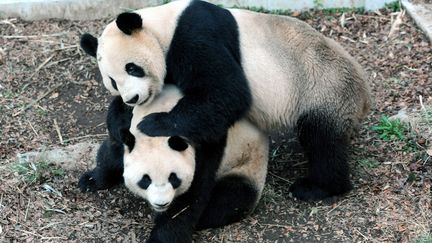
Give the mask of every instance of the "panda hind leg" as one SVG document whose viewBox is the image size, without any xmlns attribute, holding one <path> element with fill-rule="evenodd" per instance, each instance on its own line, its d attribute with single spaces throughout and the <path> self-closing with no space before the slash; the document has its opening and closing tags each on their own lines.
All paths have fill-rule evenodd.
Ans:
<svg viewBox="0 0 432 243">
<path fill-rule="evenodd" d="M 347 120 L 338 119 L 335 114 L 325 109 L 315 109 L 304 114 L 300 117 L 297 123 L 297 129 L 299 141 L 304 149 L 309 161 L 309 173 L 306 177 L 298 179 L 290 188 L 292 195 L 298 199 L 307 201 L 314 200 L 320 200 L 343 194 L 351 190 L 352 188 L 349 177 L 348 153 L 349 147 L 349 136 L 347 133 L 348 127 L 353 123 Z"/>
<path fill-rule="evenodd" d="M 201 230 L 209 228 L 217 228 L 239 221 L 252 212 L 258 199 L 258 192 L 249 179 L 243 176 L 237 175 L 228 175 L 218 180 L 212 191 L 212 194 L 207 207 L 203 212 L 199 221 L 196 227 L 196 230 Z"/>
<path fill-rule="evenodd" d="M 115 141 L 109 138 L 104 141 L 100 147 L 98 151 L 96 159 L 97 164 L 95 169 L 86 172 L 82 175 L 79 181 L 78 186 L 82 192 L 90 191 L 93 192 L 100 190 L 108 189 L 114 186 L 123 182 L 123 157 L 124 149 L 122 144 Z"/>
</svg>

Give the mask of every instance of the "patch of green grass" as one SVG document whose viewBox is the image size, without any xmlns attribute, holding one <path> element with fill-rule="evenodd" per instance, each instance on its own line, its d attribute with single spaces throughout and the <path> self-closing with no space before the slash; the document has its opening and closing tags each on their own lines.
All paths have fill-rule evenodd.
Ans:
<svg viewBox="0 0 432 243">
<path fill-rule="evenodd" d="M 61 168 L 60 168 L 53 164 L 43 161 L 39 162 L 17 162 L 11 165 L 11 171 L 17 175 L 24 182 L 32 184 L 41 183 L 47 179 L 52 177 L 63 178 L 66 172 Z"/>
<path fill-rule="evenodd" d="M 387 3 L 385 4 L 385 8 L 391 10 L 393 12 L 397 12 L 401 11 L 401 5 L 399 1 L 393 1 L 395 2 Z"/>
<path fill-rule="evenodd" d="M 362 159 L 358 161 L 358 164 L 365 169 L 372 169 L 378 167 L 380 163 L 377 160 L 373 159 Z"/>
<path fill-rule="evenodd" d="M 37 115 L 41 116 L 45 116 L 48 115 L 48 111 L 41 108 L 37 108 L 35 111 Z"/>
<path fill-rule="evenodd" d="M 266 9 L 262 7 L 257 7 L 253 6 L 249 7 L 240 7 L 235 5 L 233 8 L 242 9 L 248 10 L 256 12 L 268 14 L 283 15 L 288 15 L 288 16 L 292 14 L 293 13 L 292 10 L 288 9 L 278 9 L 272 10 Z"/>
<path fill-rule="evenodd" d="M 365 9 L 364 7 L 354 8 L 347 7 L 344 7 L 340 8 L 328 8 L 322 9 L 322 12 L 325 14 L 332 15 L 338 13 L 350 13 L 363 14 L 365 13 Z"/>
<path fill-rule="evenodd" d="M 386 141 L 397 140 L 404 140 L 405 138 L 405 134 L 408 130 L 405 124 L 404 124 L 398 119 L 394 119 L 390 120 L 388 116 L 382 116 L 379 122 L 379 124 L 372 127 L 372 130 L 376 131 L 381 139 Z"/>
<path fill-rule="evenodd" d="M 268 14 L 280 15 L 291 16 L 293 13 L 293 11 L 289 9 L 277 9 L 271 10 L 261 7 L 256 7 L 252 6 L 248 7 L 243 7 L 235 6 L 232 8 L 244 9 L 256 12 Z M 320 9 L 321 12 L 325 15 L 332 15 L 338 13 L 344 13 L 346 12 L 351 13 L 362 14 L 366 11 L 365 10 L 364 8 L 351 8 L 347 7 L 341 8 L 323 8 L 322 5 L 316 5 L 315 3 L 315 6 L 322 6 L 320 7 L 316 7 L 316 9 Z M 306 15 L 311 14 L 308 12 L 304 12 L 301 14 Z M 333 15 L 332 18 L 334 18 Z"/>
<path fill-rule="evenodd" d="M 432 107 L 426 106 L 422 109 L 422 110 L 419 115 L 421 123 L 429 128 L 432 128 Z"/>
<path fill-rule="evenodd" d="M 1 97 L 4 97 L 6 99 L 12 99 L 16 97 L 16 94 L 13 92 L 8 90 L 4 90 L 6 91 L 1 92 Z"/>
<path fill-rule="evenodd" d="M 415 243 L 432 243 L 432 234 L 427 234 L 418 238 L 413 241 Z"/>
</svg>

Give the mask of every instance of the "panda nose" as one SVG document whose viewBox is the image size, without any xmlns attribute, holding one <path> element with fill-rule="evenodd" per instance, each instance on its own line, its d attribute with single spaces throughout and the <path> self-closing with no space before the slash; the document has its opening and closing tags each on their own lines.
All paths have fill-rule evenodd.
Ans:
<svg viewBox="0 0 432 243">
<path fill-rule="evenodd" d="M 127 101 L 125 102 L 129 104 L 134 104 L 138 101 L 139 97 L 138 95 L 135 95 L 133 98 Z"/>
<path fill-rule="evenodd" d="M 154 204 L 159 207 L 164 207 L 168 205 L 170 203 L 166 203 L 164 204 Z"/>
</svg>

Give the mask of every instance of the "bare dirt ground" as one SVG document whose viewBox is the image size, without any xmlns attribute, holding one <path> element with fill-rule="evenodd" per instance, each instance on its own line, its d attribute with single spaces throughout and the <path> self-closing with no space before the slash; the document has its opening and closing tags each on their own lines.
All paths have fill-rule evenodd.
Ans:
<svg viewBox="0 0 432 243">
<path fill-rule="evenodd" d="M 365 14 L 317 12 L 293 15 L 306 21 L 325 35 L 341 43 L 365 68 L 369 74 L 375 104 L 371 113 L 363 124 L 358 137 L 353 143 L 352 174 L 354 189 L 348 195 L 326 202 L 308 203 L 296 201 L 288 195 L 287 189 L 294 180 L 305 173 L 305 160 L 296 141 L 284 133 L 274 135 L 268 181 L 262 200 L 254 214 L 241 222 L 223 228 L 198 232 L 194 237 L 197 242 L 431 242 L 432 207 L 431 202 L 432 168 L 431 155 L 431 120 L 421 120 L 423 114 L 432 104 L 432 48 L 428 41 L 409 18 L 384 10 Z M 102 86 L 94 61 L 83 53 L 78 46 L 80 35 L 85 32 L 99 35 L 110 19 L 95 21 L 75 21 L 53 20 L 28 22 L 14 19 L 1 19 L 0 25 L 0 242 L 106 242 L 119 241 L 138 242 L 143 241 L 151 228 L 151 213 L 145 203 L 121 187 L 93 194 L 81 194 L 76 187 L 78 178 L 95 161 L 92 156 L 68 165 L 50 165 L 42 162 L 17 166 L 16 153 L 72 144 L 82 141 L 99 141 L 107 136 L 104 122 L 106 108 L 111 98 Z M 409 118 L 419 118 L 412 128 L 403 131 L 404 139 L 385 141 L 371 127 L 378 124 L 382 115 L 393 116 L 405 107 Z"/>
</svg>

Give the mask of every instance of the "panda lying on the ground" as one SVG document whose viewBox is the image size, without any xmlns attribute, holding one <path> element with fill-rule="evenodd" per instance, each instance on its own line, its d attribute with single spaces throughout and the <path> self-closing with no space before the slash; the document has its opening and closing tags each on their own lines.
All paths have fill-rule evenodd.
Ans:
<svg viewBox="0 0 432 243">
<path fill-rule="evenodd" d="M 83 175 L 79 183 L 81 190 L 94 190 L 109 188 L 117 177 L 112 177 L 114 172 L 119 170 L 124 165 L 123 176 L 126 187 L 136 194 L 147 200 L 154 210 L 160 212 L 155 219 L 156 229 L 164 229 L 170 231 L 158 230 L 153 230 L 149 240 L 161 240 L 165 242 L 191 242 L 192 230 L 219 227 L 238 221 L 253 211 L 259 200 L 264 186 L 267 171 L 268 153 L 268 137 L 262 132 L 245 119 L 238 121 L 229 129 L 226 142 L 218 144 L 194 144 L 179 136 L 163 137 L 151 137 L 144 134 L 137 128 L 137 124 L 148 114 L 155 112 L 165 112 L 174 107 L 182 96 L 180 92 L 175 86 L 167 85 L 157 97 L 151 103 L 134 107 L 132 121 L 130 121 L 130 114 L 121 99 L 114 99 L 109 108 L 107 121 L 110 135 L 110 139 L 104 142 L 98 152 L 97 167 Z M 222 162 L 215 168 L 213 177 L 204 177 L 208 167 L 195 163 L 195 158 L 206 159 L 209 163 L 216 164 L 218 159 L 214 159 L 214 151 L 223 150 Z M 171 225 L 168 220 L 184 212 L 197 219 L 186 220 L 170 229 L 165 228 Z M 202 190 L 201 183 L 216 177 L 215 186 L 204 192 L 197 190 Z M 199 204 L 203 208 L 202 212 L 187 212 L 191 203 Z M 113 144 L 117 149 L 113 150 L 107 143 Z M 209 197 L 201 197 L 202 194 L 209 194 Z M 117 148 L 124 145 L 122 149 Z"/>
<path fill-rule="evenodd" d="M 130 130 L 123 130 L 122 139 L 127 146 L 124 157 L 124 171 L 123 176 L 126 187 L 149 202 L 153 209 L 160 212 L 165 211 L 169 218 L 173 216 L 189 205 L 188 203 L 195 200 L 200 200 L 199 196 L 201 192 L 194 192 L 197 188 L 194 184 L 211 178 L 200 178 L 202 165 L 195 165 L 195 154 L 206 153 L 200 145 L 189 144 L 187 140 L 178 136 L 166 137 L 150 137 L 135 128 L 145 115 L 155 112 L 165 112 L 171 110 L 182 96 L 179 90 L 174 86 L 166 85 L 161 93 L 148 105 L 135 106 Z M 261 195 L 264 185 L 267 171 L 268 153 L 268 137 L 249 122 L 243 119 L 234 124 L 228 131 L 226 146 L 211 149 L 224 149 L 224 155 L 216 173 L 216 183 L 210 194 L 210 199 L 200 201 L 206 209 L 200 215 L 196 215 L 199 219 L 196 229 L 220 227 L 239 220 L 250 213 L 255 207 Z M 177 242 L 177 239 L 164 238 L 169 242 Z M 193 228 L 190 222 L 185 222 L 187 228 Z M 177 202 L 178 198 L 181 202 Z"/>
</svg>

